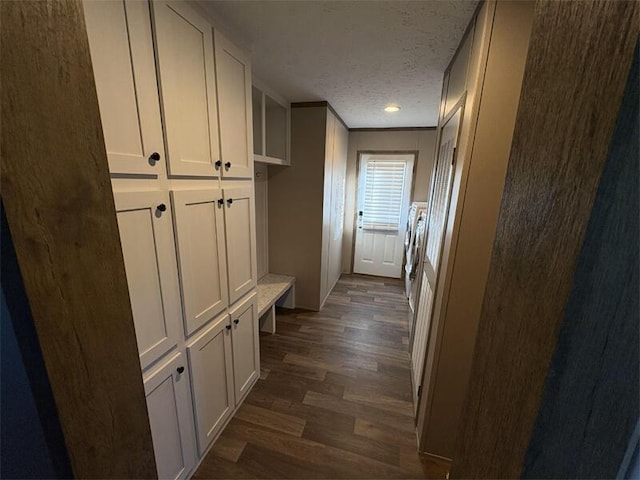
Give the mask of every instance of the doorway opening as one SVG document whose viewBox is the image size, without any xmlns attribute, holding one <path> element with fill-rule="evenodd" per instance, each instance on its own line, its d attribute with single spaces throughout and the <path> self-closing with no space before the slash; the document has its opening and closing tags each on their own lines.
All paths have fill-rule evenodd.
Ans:
<svg viewBox="0 0 640 480">
<path fill-rule="evenodd" d="M 416 153 L 378 153 L 359 153 L 359 160 L 357 202 L 357 214 L 354 237 L 355 241 L 353 272 L 355 273 L 394 278 L 401 278 L 403 264 L 404 242 L 413 176 Z"/>
</svg>

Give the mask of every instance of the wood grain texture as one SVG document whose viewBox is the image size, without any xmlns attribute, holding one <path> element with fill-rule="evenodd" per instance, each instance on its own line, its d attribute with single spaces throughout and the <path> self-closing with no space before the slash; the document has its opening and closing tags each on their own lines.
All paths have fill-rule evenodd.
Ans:
<svg viewBox="0 0 640 480">
<path fill-rule="evenodd" d="M 150 478 L 156 475 L 155 462 L 142 382 L 133 321 L 119 237 L 82 8 L 79 2 L 42 1 L 38 2 L 1 2 L 2 26 L 2 198 L 61 423 L 74 475 L 79 478 Z"/>
<path fill-rule="evenodd" d="M 523 478 L 615 478 L 640 414 L 639 379 L 640 333 L 639 277 L 640 273 L 639 244 L 640 215 L 639 202 L 639 162 L 640 154 L 638 49 L 636 55 L 600 184 L 574 278 L 574 283 L 547 378 L 544 394 L 522 472 Z"/>
<path fill-rule="evenodd" d="M 417 452 L 407 347 L 403 341 L 408 332 L 408 308 L 401 281 L 359 276 L 342 276 L 320 313 L 284 310 L 278 313 L 277 334 L 261 336 L 261 366 L 268 371 L 258 382 L 194 475 L 194 479 L 227 478 L 445 478 L 449 463 L 420 457 Z"/>
<path fill-rule="evenodd" d="M 476 344 L 470 383 L 456 446 L 452 478 L 514 478 L 520 475 L 569 293 L 577 261 L 620 104 L 638 32 L 638 5 L 634 2 L 571 2 L 537 1 L 531 39 L 501 209 Z"/>
</svg>

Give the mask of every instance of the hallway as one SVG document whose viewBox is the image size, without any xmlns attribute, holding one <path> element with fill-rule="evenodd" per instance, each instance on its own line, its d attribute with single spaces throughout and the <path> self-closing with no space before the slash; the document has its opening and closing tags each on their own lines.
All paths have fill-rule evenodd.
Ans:
<svg viewBox="0 0 640 480">
<path fill-rule="evenodd" d="M 418 456 L 415 438 L 408 352 L 408 308 L 401 281 L 354 275 L 343 275 L 320 312 L 296 311 L 279 311 L 276 335 L 261 336 L 261 378 L 215 444 L 195 474 L 194 479 L 225 478 L 444 478 L 449 466 Z"/>
</svg>

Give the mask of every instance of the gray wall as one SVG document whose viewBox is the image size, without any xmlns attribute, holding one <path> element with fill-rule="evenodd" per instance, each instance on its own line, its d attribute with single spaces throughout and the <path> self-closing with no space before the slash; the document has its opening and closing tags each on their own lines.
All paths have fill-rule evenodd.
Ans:
<svg viewBox="0 0 640 480">
<path fill-rule="evenodd" d="M 434 161 L 435 154 L 436 128 L 427 130 L 403 130 L 349 131 L 346 183 L 345 210 L 343 245 L 343 272 L 350 274 L 351 270 L 353 251 L 353 233 L 356 207 L 358 151 L 418 151 L 418 156 L 414 171 L 413 187 L 411 201 L 427 201 L 429 184 Z"/>
</svg>

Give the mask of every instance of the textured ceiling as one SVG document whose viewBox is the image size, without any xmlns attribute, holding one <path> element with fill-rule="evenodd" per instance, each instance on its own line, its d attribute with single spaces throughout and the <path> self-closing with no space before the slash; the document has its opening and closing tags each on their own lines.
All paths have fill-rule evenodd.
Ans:
<svg viewBox="0 0 640 480">
<path fill-rule="evenodd" d="M 209 13 L 251 52 L 254 74 L 281 95 L 293 102 L 328 100 L 349 127 L 387 127 L 432 126 L 436 124 L 443 72 L 452 57 L 477 4 L 476 0 L 352 1 L 241 1 L 216 0 L 200 2 Z M 392 102 L 402 107 L 398 113 L 385 113 L 382 108 Z"/>
</svg>

